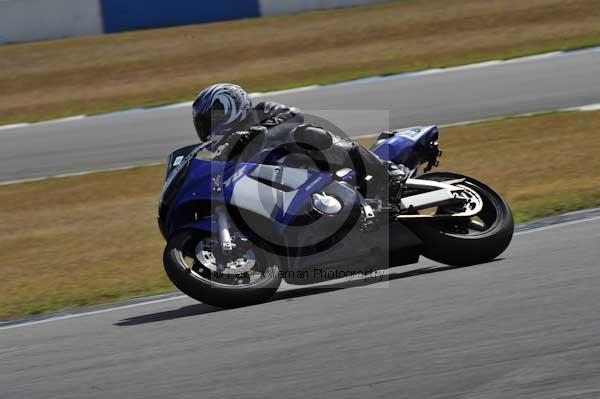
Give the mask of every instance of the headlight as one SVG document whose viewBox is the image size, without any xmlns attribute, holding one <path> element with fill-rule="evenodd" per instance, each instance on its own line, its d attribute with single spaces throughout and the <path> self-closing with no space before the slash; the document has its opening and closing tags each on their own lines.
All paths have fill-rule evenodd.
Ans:
<svg viewBox="0 0 600 399">
<path fill-rule="evenodd" d="M 319 212 L 323 214 L 330 215 L 334 215 L 338 213 L 342 210 L 342 205 L 339 200 L 332 196 L 322 193 L 324 194 L 313 194 L 312 199 L 313 207 Z"/>
</svg>

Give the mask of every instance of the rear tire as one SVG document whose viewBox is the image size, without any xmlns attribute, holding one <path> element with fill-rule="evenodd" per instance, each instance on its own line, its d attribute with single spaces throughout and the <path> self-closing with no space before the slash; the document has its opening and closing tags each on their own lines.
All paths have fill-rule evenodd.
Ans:
<svg viewBox="0 0 600 399">
<path fill-rule="evenodd" d="M 256 260 L 262 269 L 262 278 L 254 284 L 250 285 L 238 286 L 221 283 L 213 273 L 212 278 L 216 281 L 210 281 L 194 272 L 186 262 L 185 257 L 196 256 L 189 251 L 196 246 L 205 236 L 193 231 L 183 231 L 176 234 L 169 240 L 165 249 L 163 258 L 164 268 L 169 278 L 176 287 L 185 294 L 203 303 L 222 308 L 231 308 L 251 305 L 261 303 L 270 299 L 277 290 L 281 282 L 279 270 L 276 265 L 269 265 L 263 252 L 255 250 Z"/>
<path fill-rule="evenodd" d="M 472 178 L 452 173 L 429 173 L 418 178 L 439 181 L 444 181 L 465 178 L 464 184 L 478 193 L 484 202 L 484 208 L 479 214 L 482 220 L 487 221 L 486 230 L 473 233 L 463 233 L 456 231 L 457 226 L 447 221 L 439 221 L 426 223 L 415 221 L 407 224 L 415 234 L 419 236 L 424 243 L 424 256 L 430 259 L 447 265 L 464 266 L 488 262 L 493 260 L 503 253 L 510 243 L 514 232 L 514 222 L 511 210 L 508 205 L 499 194 L 484 184 Z"/>
</svg>

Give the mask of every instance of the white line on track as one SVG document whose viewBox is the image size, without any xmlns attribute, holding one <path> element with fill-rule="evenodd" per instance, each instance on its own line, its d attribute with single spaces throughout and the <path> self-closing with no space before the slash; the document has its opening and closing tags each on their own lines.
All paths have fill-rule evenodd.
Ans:
<svg viewBox="0 0 600 399">
<path fill-rule="evenodd" d="M 600 110 L 600 103 L 594 103 L 596 104 L 591 104 L 578 107 L 568 108 L 564 110 L 566 111 L 580 111 L 584 112 L 589 111 L 595 111 Z"/>
<path fill-rule="evenodd" d="M 587 112 L 600 110 L 600 103 L 595 103 L 582 106 L 540 111 L 526 113 L 492 117 L 488 118 L 452 123 L 441 125 L 439 125 L 440 128 L 444 128 L 474 124 L 488 122 L 498 121 L 509 118 L 525 117 L 541 115 L 556 112 Z M 367 134 L 365 135 L 353 136 L 352 139 L 357 140 L 377 137 L 379 134 Z"/>
<path fill-rule="evenodd" d="M 60 315 L 39 320 L 27 321 L 21 323 L 11 324 L 4 326 L 0 326 L 0 331 L 5 330 L 37 325 L 51 322 L 71 319 L 85 316 L 89 316 L 134 308 L 149 305 L 174 301 L 176 300 L 189 299 L 188 297 L 182 294 L 165 298 L 150 300 L 132 304 L 124 305 L 117 305 L 103 309 L 77 313 Z M 513 236 L 519 236 L 528 234 L 541 232 L 558 228 L 594 221 L 600 220 L 600 216 L 563 222 L 523 231 L 517 232 Z M 326 281 L 329 284 L 334 283 L 339 280 Z"/>
<path fill-rule="evenodd" d="M 134 169 L 140 167 L 146 167 L 162 165 L 166 162 L 154 162 L 152 163 L 148 163 L 136 165 L 130 165 L 118 167 L 102 169 L 68 173 L 50 176 L 32 178 L 16 180 L 0 182 L 0 186 L 13 185 L 17 184 L 34 182 L 47 180 L 52 179 L 57 179 L 69 177 L 82 176 L 91 174 L 107 172 L 120 171 Z"/>
<path fill-rule="evenodd" d="M 181 296 L 176 296 L 143 302 L 134 304 L 111 307 L 104 309 L 86 312 L 63 315 L 45 319 L 16 324 L 0 327 L 0 330 L 4 330 L 35 325 L 42 324 L 50 322 L 70 319 L 85 316 L 95 315 L 114 311 L 132 308 L 159 303 L 169 302 L 170 301 L 188 298 L 182 294 Z"/>
<path fill-rule="evenodd" d="M 540 232 L 553 229 L 553 228 L 574 225 L 586 222 L 595 221 L 600 220 L 600 216 L 596 216 L 588 218 L 582 219 L 577 220 L 567 221 L 555 224 L 530 229 L 523 231 L 521 231 L 514 233 L 514 236 L 518 236 L 527 234 Z"/>
<path fill-rule="evenodd" d="M 17 129 L 21 127 L 24 127 L 32 125 L 29 123 L 18 123 L 16 124 L 4 125 L 0 126 L 0 130 L 6 130 Z"/>
</svg>

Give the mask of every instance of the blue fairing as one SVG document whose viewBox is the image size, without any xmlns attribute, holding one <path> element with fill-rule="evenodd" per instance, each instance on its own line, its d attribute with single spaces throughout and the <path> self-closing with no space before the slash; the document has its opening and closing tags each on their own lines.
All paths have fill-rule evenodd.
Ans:
<svg viewBox="0 0 600 399">
<path fill-rule="evenodd" d="M 279 230 L 283 230 L 287 225 L 311 203 L 311 195 L 320 190 L 332 181 L 332 174 L 326 173 L 303 171 L 306 176 L 306 180 L 302 184 L 282 190 L 268 185 L 252 176 L 254 171 L 259 165 L 255 163 L 243 163 L 211 161 L 192 159 L 187 170 L 187 174 L 165 217 L 166 224 L 163 233 L 168 237 L 178 230 L 190 228 L 210 232 L 216 232 L 218 228 L 210 216 L 215 203 L 231 205 L 254 212 L 258 209 L 264 211 L 260 199 L 253 201 L 239 200 L 240 191 L 245 192 L 241 186 L 236 193 L 236 185 L 252 185 L 251 191 L 259 189 L 265 193 L 275 193 L 278 202 L 263 216 L 271 219 Z M 221 187 L 220 191 L 213 190 L 217 186 Z"/>
<path fill-rule="evenodd" d="M 397 164 L 402 164 L 411 169 L 417 168 L 422 159 L 422 152 L 428 147 L 430 143 L 437 141 L 438 137 L 437 126 L 425 126 L 399 130 L 393 132 L 391 137 L 379 140 L 370 150 L 382 159 L 391 161 Z"/>
</svg>

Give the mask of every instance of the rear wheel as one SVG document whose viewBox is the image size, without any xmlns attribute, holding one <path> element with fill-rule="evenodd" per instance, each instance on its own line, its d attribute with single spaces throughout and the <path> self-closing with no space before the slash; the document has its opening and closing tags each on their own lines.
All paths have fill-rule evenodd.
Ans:
<svg viewBox="0 0 600 399">
<path fill-rule="evenodd" d="M 428 258 L 441 263 L 460 266 L 477 264 L 491 261 L 501 254 L 508 246 L 511 241 L 514 230 L 514 221 L 510 208 L 500 195 L 484 184 L 472 178 L 452 173 L 431 173 L 419 177 L 419 179 L 432 180 L 441 182 L 458 179 L 466 179 L 463 183 L 455 185 L 465 187 L 465 195 L 474 195 L 484 206 L 476 216 L 468 218 L 445 219 L 427 222 L 417 221 L 410 222 L 409 226 L 421 239 L 424 243 L 424 255 Z M 464 210 L 448 207 L 439 207 L 435 214 L 457 214 Z"/>
<path fill-rule="evenodd" d="M 163 257 L 165 271 L 170 279 L 177 288 L 187 295 L 197 300 L 210 305 L 226 308 L 245 306 L 263 302 L 271 298 L 278 288 L 281 280 L 277 266 L 269 264 L 264 253 L 253 246 L 246 240 L 238 240 L 237 246 L 232 255 L 225 259 L 219 251 L 218 243 L 208 235 L 200 234 L 194 231 L 183 231 L 173 236 L 168 242 Z"/>
</svg>

